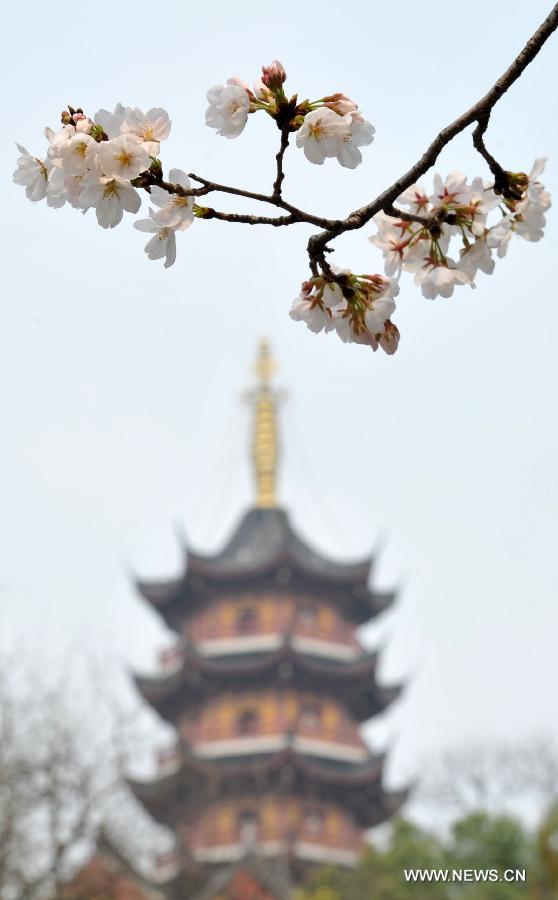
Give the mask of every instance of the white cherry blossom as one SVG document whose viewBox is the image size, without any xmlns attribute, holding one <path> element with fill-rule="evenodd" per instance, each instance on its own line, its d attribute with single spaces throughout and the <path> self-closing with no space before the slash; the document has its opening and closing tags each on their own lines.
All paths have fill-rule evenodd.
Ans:
<svg viewBox="0 0 558 900">
<path fill-rule="evenodd" d="M 316 297 L 303 292 L 293 301 L 289 315 L 295 321 L 303 321 L 312 332 L 317 333 L 324 331 L 330 331 L 333 326 L 331 313 L 317 301 Z"/>
<path fill-rule="evenodd" d="M 99 146 L 100 146 L 89 134 L 83 133 L 76 133 L 67 140 L 60 144 L 58 151 L 62 166 L 68 175 L 83 175 L 94 166 Z"/>
<path fill-rule="evenodd" d="M 441 206 L 454 205 L 466 205 L 470 197 L 470 188 L 467 184 L 467 175 L 458 171 L 454 171 L 448 175 L 444 182 L 439 174 L 435 174 L 434 179 L 434 193 L 430 196 L 430 201 L 433 207 L 437 208 Z"/>
<path fill-rule="evenodd" d="M 207 99 L 209 103 L 205 116 L 206 124 L 210 127 L 215 128 L 220 135 L 229 138 L 236 138 L 244 129 L 250 108 L 250 98 L 246 90 L 229 80 L 227 85 L 216 85 L 207 92 Z"/>
<path fill-rule="evenodd" d="M 126 108 L 119 102 L 112 113 L 105 109 L 98 110 L 94 117 L 94 123 L 100 125 L 109 139 L 118 137 L 121 133 L 126 114 Z"/>
<path fill-rule="evenodd" d="M 16 144 L 20 154 L 17 160 L 17 168 L 13 174 L 13 181 L 14 183 L 25 187 L 25 192 L 28 199 L 34 202 L 39 201 L 45 198 L 47 193 L 47 189 L 48 171 L 43 160 L 33 156 L 21 144 Z"/>
<path fill-rule="evenodd" d="M 397 276 L 401 270 L 404 260 L 406 270 L 421 266 L 428 254 L 430 242 L 421 236 L 421 229 L 418 225 L 399 220 L 380 212 L 374 216 L 373 222 L 378 226 L 378 233 L 368 239 L 384 253 L 384 271 L 387 276 Z"/>
<path fill-rule="evenodd" d="M 341 287 L 337 282 L 326 282 L 323 288 L 322 301 L 323 304 L 326 309 L 332 309 L 343 303 L 344 299 Z M 341 274 L 341 270 L 336 270 L 336 267 L 331 267 L 335 274 Z"/>
<path fill-rule="evenodd" d="M 476 176 L 471 183 L 468 204 L 472 212 L 472 223 L 471 230 L 474 235 L 478 237 L 484 235 L 488 215 L 500 204 L 500 197 L 496 195 L 491 185 L 484 182 L 482 178 Z"/>
<path fill-rule="evenodd" d="M 375 335 L 380 334 L 383 330 L 385 321 L 394 313 L 396 306 L 394 299 L 390 296 L 381 296 L 372 302 L 364 315 L 364 321 L 369 332 Z"/>
<path fill-rule="evenodd" d="M 97 156 L 99 167 L 103 174 L 111 179 L 115 177 L 128 180 L 132 180 L 150 167 L 151 161 L 149 156 L 135 135 L 124 134 L 118 137 L 99 143 Z"/>
<path fill-rule="evenodd" d="M 362 161 L 362 155 L 359 147 L 369 145 L 374 141 L 375 127 L 361 116 L 355 113 L 349 114 L 343 117 L 344 127 L 341 143 L 338 151 L 335 155 L 342 166 L 352 169 L 356 168 Z"/>
<path fill-rule="evenodd" d="M 77 202 L 78 206 L 84 210 L 94 207 L 99 225 L 104 228 L 112 228 L 119 224 L 123 217 L 123 211 L 137 213 L 141 205 L 141 200 L 138 193 L 127 180 L 119 178 L 110 178 L 96 173 L 91 175 L 85 180 Z"/>
<path fill-rule="evenodd" d="M 485 238 L 478 238 L 463 250 L 461 256 L 458 266 L 469 278 L 472 282 L 479 270 L 487 274 L 492 274 L 496 265 L 492 257 L 490 248 Z"/>
<path fill-rule="evenodd" d="M 155 206 L 160 208 L 156 211 L 152 211 L 151 215 L 159 225 L 176 229 L 183 230 L 193 222 L 194 216 L 193 210 L 194 202 L 194 197 L 183 197 L 177 194 L 171 194 L 154 184 L 151 189 L 150 199 Z M 186 190 L 191 189 L 191 183 L 186 173 L 179 169 L 170 169 L 168 175 L 169 183 L 178 184 Z"/>
<path fill-rule="evenodd" d="M 66 184 L 67 177 L 64 171 L 61 167 L 52 164 L 48 167 L 47 188 L 46 198 L 48 206 L 54 208 L 60 208 L 69 200 Z"/>
<path fill-rule="evenodd" d="M 145 151 L 151 156 L 158 156 L 160 149 L 160 142 L 168 138 L 171 127 L 171 122 L 167 111 L 162 108 L 153 108 L 144 113 L 138 108 L 127 108 L 121 127 L 122 133 L 129 133 L 139 138 Z"/>
<path fill-rule="evenodd" d="M 55 132 L 50 128 L 45 128 L 44 133 L 49 143 L 49 147 L 46 155 L 51 159 L 60 162 L 60 153 L 62 146 L 72 138 L 76 134 L 76 130 L 75 126 L 69 124 L 63 126 L 59 131 Z"/>
<path fill-rule="evenodd" d="M 504 216 L 500 222 L 489 230 L 487 237 L 487 243 L 489 247 L 497 250 L 497 257 L 502 258 L 506 255 L 509 244 L 513 234 L 512 227 L 512 214 Z"/>
<path fill-rule="evenodd" d="M 550 195 L 544 189 L 538 179 L 544 170 L 547 159 L 546 157 L 540 157 L 535 160 L 532 170 L 529 175 L 529 180 L 527 190 L 527 199 L 533 203 L 541 205 L 546 209 L 550 207 Z"/>
<path fill-rule="evenodd" d="M 308 160 L 315 164 L 322 165 L 327 158 L 335 157 L 341 150 L 341 146 L 347 130 L 347 123 L 344 118 L 327 107 L 323 107 L 312 111 L 306 115 L 302 126 L 297 133 L 296 140 L 297 146 L 303 149 Z"/>
<path fill-rule="evenodd" d="M 428 299 L 433 299 L 438 295 L 445 298 L 452 296 L 455 284 L 471 284 L 471 279 L 465 272 L 455 266 L 443 265 L 436 266 L 424 267 L 418 270 L 415 275 L 415 284 L 420 287 L 424 297 Z"/>
<path fill-rule="evenodd" d="M 416 215 L 426 215 L 431 212 L 429 199 L 424 188 L 418 184 L 414 184 L 405 190 L 397 199 L 397 205 L 409 207 L 410 212 Z"/>
<path fill-rule="evenodd" d="M 88 175 L 65 176 L 64 185 L 66 194 L 67 202 L 75 208 L 80 209 L 79 200 L 80 195 L 90 176 L 90 172 Z"/>
<path fill-rule="evenodd" d="M 150 218 L 138 220 L 134 224 L 134 228 L 142 232 L 148 233 L 153 235 L 146 245 L 144 251 L 150 260 L 155 260 L 165 257 L 164 268 L 168 268 L 173 265 L 176 259 L 176 242 L 175 229 L 160 225 L 153 217 L 155 212 L 150 208 Z"/>
</svg>

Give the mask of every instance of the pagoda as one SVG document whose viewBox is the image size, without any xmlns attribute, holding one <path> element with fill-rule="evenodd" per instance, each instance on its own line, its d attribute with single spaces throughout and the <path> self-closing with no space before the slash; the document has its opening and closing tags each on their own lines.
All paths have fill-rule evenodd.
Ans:
<svg viewBox="0 0 558 900">
<path fill-rule="evenodd" d="M 384 687 L 377 681 L 378 654 L 362 647 L 356 629 L 390 607 L 395 594 L 370 587 L 373 558 L 343 563 L 331 560 L 308 545 L 293 528 L 287 511 L 278 504 L 276 488 L 279 462 L 278 409 L 280 394 L 272 384 L 273 366 L 267 344 L 262 341 L 256 368 L 257 382 L 249 397 L 253 412 L 252 461 L 256 498 L 218 554 L 208 555 L 185 549 L 183 570 L 177 577 L 159 581 L 137 581 L 137 589 L 176 636 L 175 643 L 161 655 L 159 675 L 134 679 L 144 700 L 176 730 L 176 745 L 159 755 L 156 780 L 130 782 L 135 794 L 152 816 L 172 829 L 176 837 L 176 852 L 168 880 L 169 896 L 205 895 L 211 882 L 251 858 L 266 864 L 286 896 L 310 865 L 324 863 L 354 867 L 364 847 L 366 830 L 390 818 L 405 799 L 406 792 L 387 792 L 382 783 L 385 755 L 371 752 L 360 734 L 361 725 L 386 709 L 400 694 L 399 686 Z"/>
</svg>

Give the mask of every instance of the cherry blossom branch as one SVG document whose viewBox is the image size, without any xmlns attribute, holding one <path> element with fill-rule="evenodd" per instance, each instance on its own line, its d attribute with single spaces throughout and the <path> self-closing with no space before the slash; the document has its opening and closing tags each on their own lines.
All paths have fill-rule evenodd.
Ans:
<svg viewBox="0 0 558 900">
<path fill-rule="evenodd" d="M 207 219 L 216 219 L 229 222 L 253 225 L 269 225 L 277 227 L 294 224 L 297 220 L 293 215 L 273 217 L 258 216 L 247 214 L 240 214 L 218 211 L 210 207 L 198 207 L 196 214 L 198 218 Z"/>
<path fill-rule="evenodd" d="M 493 108 L 539 52 L 558 25 L 558 3 L 504 73 L 477 103 L 440 131 L 417 162 L 373 200 L 341 219 L 319 216 L 296 207 L 283 198 L 284 158 L 292 135 L 309 162 L 317 166 L 334 157 L 345 168 L 354 169 L 363 162 L 361 148 L 373 143 L 375 129 L 351 98 L 339 92 L 302 101 L 285 93 L 286 70 L 277 59 L 263 69 L 253 88 L 237 76 L 207 91 L 206 124 L 226 139 L 239 137 L 252 113 L 269 115 L 281 135 L 275 159 L 275 178 L 269 194 L 223 184 L 171 167 L 165 179 L 159 155 L 161 141 L 168 137 L 172 123 L 166 110 L 157 107 L 146 111 L 117 104 L 113 113 L 101 108 L 92 119 L 70 106 L 61 113 L 62 129 L 44 131 L 49 144 L 44 160 L 31 154 L 22 146 L 13 180 L 24 187 L 31 201 L 45 200 L 56 209 L 67 203 L 83 212 L 93 207 L 100 227 L 114 228 L 126 213 L 137 213 L 142 205 L 138 188 L 150 193 L 149 217 L 134 221 L 136 230 L 150 235 L 144 250 L 150 260 L 163 260 L 166 269 L 176 261 L 176 236 L 198 219 L 215 219 L 230 223 L 279 227 L 303 223 L 323 230 L 311 236 L 307 246 L 312 277 L 303 282 L 300 295 L 293 302 L 290 315 L 316 332 L 335 330 L 343 341 L 357 342 L 392 353 L 398 348 L 399 332 L 392 320 L 401 272 L 411 272 L 424 297 L 450 297 L 458 284 L 474 287 L 477 273 L 491 274 L 495 265 L 493 254 L 503 258 L 513 234 L 532 242 L 542 239 L 551 197 L 540 180 L 546 158 L 538 157 L 530 173 L 504 170 L 483 142 Z M 343 233 L 360 229 L 374 218 L 378 231 L 369 238 L 383 253 L 385 274 L 356 274 L 328 263 L 331 242 Z M 455 171 L 443 181 L 439 174 L 434 176 L 434 193 L 430 195 L 417 182 L 434 164 L 446 145 L 472 124 L 472 143 L 493 174 L 493 184 Z M 195 202 L 215 192 L 270 206 L 263 215 L 222 210 Z M 489 224 L 489 215 L 499 209 L 499 221 Z"/>
<path fill-rule="evenodd" d="M 289 225 L 303 222 L 330 230 L 338 224 L 338 220 L 329 219 L 308 213 L 285 201 L 281 196 L 274 193 L 268 195 L 214 182 L 193 173 L 189 173 L 189 178 L 200 183 L 202 187 L 186 189 L 181 185 L 168 182 L 155 172 L 150 170 L 141 174 L 134 182 L 134 186 L 143 188 L 149 192 L 151 186 L 157 186 L 171 194 L 175 194 L 181 197 L 191 196 L 196 197 L 203 196 L 213 192 L 228 194 L 254 200 L 260 203 L 267 203 L 284 210 L 291 215 L 277 218 L 254 215 L 239 215 L 231 213 L 221 213 L 217 215 L 204 215 L 200 218 L 219 218 L 232 222 L 241 222 L 254 225 L 263 224 Z M 288 144 L 288 136 L 282 152 L 278 151 L 281 158 Z M 282 163 L 278 162 L 278 168 Z"/>
<path fill-rule="evenodd" d="M 502 187 L 505 182 L 505 172 L 503 168 L 490 153 L 485 145 L 483 137 L 488 127 L 490 116 L 490 111 L 486 114 L 478 119 L 478 123 L 473 132 L 472 138 L 474 147 L 486 161 L 495 178 L 495 188 Z"/>
<path fill-rule="evenodd" d="M 378 196 L 370 203 L 354 211 L 331 228 L 311 237 L 308 243 L 308 251 L 312 272 L 315 268 L 314 263 L 323 259 L 323 251 L 331 240 L 347 231 L 360 229 L 380 211 L 384 211 L 389 215 L 393 203 L 399 195 L 412 185 L 434 165 L 440 153 L 449 142 L 475 121 L 479 124 L 480 130 L 478 134 L 481 138 L 492 109 L 538 54 L 544 44 L 558 26 L 558 2 L 547 17 L 508 68 L 484 96 L 468 110 L 439 132 L 417 163 Z"/>
<path fill-rule="evenodd" d="M 289 124 L 282 126 L 281 133 L 281 141 L 280 148 L 276 156 L 277 175 L 274 183 L 272 196 L 277 199 L 281 198 L 282 188 L 282 184 L 284 179 L 283 164 L 283 160 L 285 152 L 289 144 Z"/>
<path fill-rule="evenodd" d="M 432 224 L 432 219 L 405 211 L 390 204 L 385 204 L 382 211 L 388 215 L 400 220 L 408 222 L 415 222 L 427 227 Z"/>
</svg>

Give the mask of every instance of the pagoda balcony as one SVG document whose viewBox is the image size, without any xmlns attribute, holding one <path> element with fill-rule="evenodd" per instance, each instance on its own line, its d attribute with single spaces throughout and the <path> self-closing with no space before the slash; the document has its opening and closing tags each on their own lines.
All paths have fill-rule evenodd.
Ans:
<svg viewBox="0 0 558 900">
<path fill-rule="evenodd" d="M 196 822 L 182 827 L 181 836 L 197 862 L 217 864 L 236 861 L 251 852 L 264 857 L 290 853 L 305 862 L 323 863 L 327 861 L 346 866 L 355 866 L 363 847 L 362 830 L 356 826 L 349 813 L 336 805 L 309 801 L 293 797 L 274 797 L 268 794 L 258 799 L 251 797 L 210 805 Z"/>
<path fill-rule="evenodd" d="M 219 657 L 238 656 L 277 651 L 284 645 L 287 639 L 294 650 L 302 654 L 342 662 L 354 662 L 363 656 L 363 650 L 356 641 L 343 641 L 295 633 L 287 636 L 282 632 L 271 632 L 251 635 L 232 635 L 228 637 L 215 637 L 210 639 L 199 641 L 195 644 L 196 652 L 205 657 Z"/>
<path fill-rule="evenodd" d="M 342 701 L 330 697 L 324 698 L 307 691 L 269 689 L 222 694 L 181 720 L 180 731 L 183 740 L 196 756 L 206 758 L 276 752 L 288 746 L 297 747 L 301 753 L 358 762 L 366 758 L 368 751 L 360 735 L 358 725 L 347 711 Z"/>
<path fill-rule="evenodd" d="M 325 599 L 290 593 L 260 594 L 254 592 L 217 598 L 205 608 L 194 613 L 183 622 L 183 636 L 202 653 L 214 654 L 222 652 L 243 653 L 275 646 L 286 634 L 298 640 L 315 641 L 318 655 L 327 654 L 326 649 L 329 645 L 340 650 L 336 651 L 345 658 L 355 659 L 362 651 L 356 636 L 355 624 L 346 618 L 341 606 Z M 219 648 L 219 642 L 223 642 L 224 651 Z M 259 641 L 271 642 L 260 645 Z"/>
<path fill-rule="evenodd" d="M 249 851 L 264 857 L 275 857 L 285 854 L 288 849 L 287 841 L 267 841 L 265 842 L 257 842 L 249 846 L 241 842 L 228 844 L 199 846 L 190 848 L 192 857 L 198 863 L 218 864 L 235 862 L 244 858 Z"/>
<path fill-rule="evenodd" d="M 283 733 L 260 735 L 248 735 L 195 743 L 191 745 L 192 754 L 201 759 L 237 758 L 244 756 L 277 753 L 289 747 L 303 755 L 349 763 L 360 763 L 369 759 L 369 752 L 359 740 L 351 742 L 332 739 L 324 739 L 296 734 L 291 736 Z"/>
<path fill-rule="evenodd" d="M 351 849 L 336 847 L 329 844 L 316 843 L 308 841 L 299 841 L 294 844 L 293 849 L 294 856 L 303 861 L 322 864 L 337 865 L 352 868 L 356 867 L 362 854 L 362 845 L 360 842 L 358 849 Z"/>
<path fill-rule="evenodd" d="M 292 855 L 303 862 L 308 862 L 337 865 L 349 868 L 356 867 L 362 852 L 362 845 L 357 849 L 353 850 L 329 845 L 300 841 L 289 846 L 288 841 L 269 841 L 255 844 L 251 850 L 259 856 L 266 857 L 275 857 L 285 854 L 290 849 Z M 214 864 L 230 863 L 243 859 L 247 854 L 247 847 L 241 843 L 194 848 L 191 853 L 193 858 L 197 863 Z"/>
</svg>

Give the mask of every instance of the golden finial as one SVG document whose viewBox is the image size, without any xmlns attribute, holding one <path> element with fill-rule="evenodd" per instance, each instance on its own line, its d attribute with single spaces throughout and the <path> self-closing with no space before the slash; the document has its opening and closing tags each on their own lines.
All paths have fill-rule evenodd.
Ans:
<svg viewBox="0 0 558 900">
<path fill-rule="evenodd" d="M 276 488 L 279 457 L 279 444 L 277 420 L 277 409 L 279 394 L 271 386 L 271 380 L 275 370 L 275 365 L 270 353 L 269 345 L 266 340 L 260 340 L 259 352 L 255 367 L 258 382 L 256 387 L 249 396 L 255 412 L 251 452 L 256 490 L 256 506 L 260 508 L 272 508 L 277 506 Z"/>
</svg>

